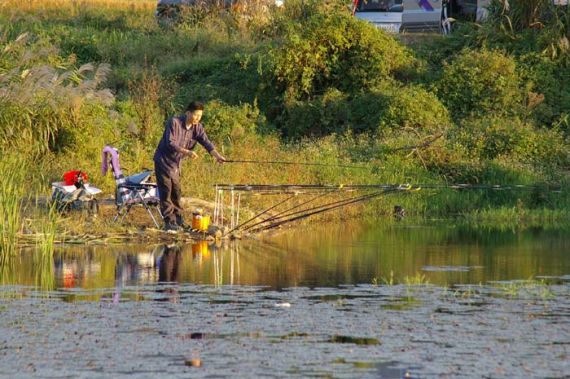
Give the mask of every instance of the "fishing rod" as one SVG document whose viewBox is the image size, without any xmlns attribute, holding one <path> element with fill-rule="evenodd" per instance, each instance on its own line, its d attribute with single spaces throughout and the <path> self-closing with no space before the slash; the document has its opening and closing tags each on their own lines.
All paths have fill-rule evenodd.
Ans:
<svg viewBox="0 0 570 379">
<path fill-rule="evenodd" d="M 280 205 L 288 201 L 294 197 L 296 196 L 294 195 L 290 197 L 289 197 L 284 200 L 265 210 L 255 215 L 251 218 L 244 222 L 238 225 L 229 231 L 228 234 L 236 230 L 237 230 L 247 224 L 261 216 L 274 209 Z"/>
<path fill-rule="evenodd" d="M 290 212 L 299 207 L 297 206 L 293 207 L 265 220 L 260 221 L 243 229 L 244 232 L 251 229 L 256 226 L 264 224 L 268 222 L 275 221 L 272 225 L 277 224 L 277 226 L 288 222 L 294 221 L 298 219 L 307 217 L 311 215 L 342 207 L 347 205 L 373 198 L 383 194 L 401 191 L 414 191 L 419 189 L 411 186 L 393 186 L 395 187 L 383 189 L 379 191 L 332 202 L 323 204 L 313 207 L 294 212 Z M 265 229 L 270 226 L 262 226 L 254 230 L 254 233 Z M 316 199 L 316 197 L 305 203 L 305 204 Z"/>
<path fill-rule="evenodd" d="M 265 226 L 262 226 L 251 231 L 251 233 L 257 233 L 266 230 L 272 229 L 281 225 L 311 216 L 316 214 L 321 213 L 338 208 L 348 205 L 360 202 L 374 198 L 384 194 L 399 191 L 395 188 L 393 189 L 383 190 L 360 196 L 344 200 L 344 201 L 327 204 L 322 206 L 313 208 L 299 215 L 278 221 Z M 289 215 L 291 216 L 302 212 L 295 212 Z"/>
<path fill-rule="evenodd" d="M 234 163 L 257 164 L 270 164 L 293 165 L 311 166 L 330 167 L 344 168 L 357 169 L 368 169 L 371 167 L 363 166 L 359 166 L 339 164 L 314 163 L 310 162 L 304 162 L 282 161 L 272 161 L 250 160 L 225 160 L 224 163 Z"/>
<path fill-rule="evenodd" d="M 217 188 L 246 192 L 253 192 L 264 193 L 293 191 L 298 193 L 307 192 L 328 191 L 348 191 L 361 190 L 386 189 L 404 186 L 411 186 L 415 188 L 429 189 L 484 190 L 500 191 L 509 190 L 545 190 L 555 192 L 561 192 L 569 189 L 560 185 L 538 184 L 480 184 L 458 183 L 452 183 L 450 184 L 373 184 L 345 185 L 341 184 L 335 185 L 301 184 L 266 185 L 260 184 L 255 185 L 237 184 L 217 184 Z"/>
<path fill-rule="evenodd" d="M 316 207 L 305 209 L 296 212 L 290 213 L 294 210 L 313 201 L 331 193 L 324 193 L 312 198 L 309 200 L 297 205 L 290 208 L 284 210 L 266 219 L 257 222 L 243 229 L 242 231 L 246 231 L 255 227 L 262 224 L 292 216 L 301 213 L 311 211 L 315 209 L 324 207 L 332 204 L 336 204 L 347 201 L 346 199 L 341 200 L 333 203 L 324 204 Z M 253 221 L 255 219 L 249 221 Z"/>
</svg>

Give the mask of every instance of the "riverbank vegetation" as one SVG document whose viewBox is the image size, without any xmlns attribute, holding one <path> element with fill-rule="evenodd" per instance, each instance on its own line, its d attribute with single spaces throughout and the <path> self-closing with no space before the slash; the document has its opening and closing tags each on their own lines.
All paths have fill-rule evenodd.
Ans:
<svg viewBox="0 0 570 379">
<path fill-rule="evenodd" d="M 276 160 L 323 163 L 328 167 L 215 164 L 203 151 L 199 160 L 184 164 L 184 194 L 213 200 L 213 183 L 313 183 L 332 184 L 421 183 L 528 184 L 530 191 L 421 191 L 397 200 L 416 215 L 456 216 L 462 214 L 490 217 L 494 209 L 543 214 L 566 221 L 569 206 L 570 128 L 570 8 L 544 0 L 531 9 L 525 2 L 493 1 L 487 23 L 458 23 L 451 37 L 429 34 L 391 36 L 350 15 L 349 4 L 342 1 L 286 1 L 282 8 L 262 1 L 246 0 L 229 10 L 206 6 L 186 9 L 171 20 L 155 18 L 155 0 L 32 0 L 26 1 L 4 0 L 0 6 L 0 148 L 2 171 L 0 202 L 2 221 L 2 246 L 14 246 L 14 236 L 23 229 L 21 197 L 33 198 L 49 194 L 49 183 L 60 179 L 63 172 L 74 168 L 88 172 L 93 183 L 112 195 L 115 180 L 99 176 L 101 150 L 107 143 L 119 149 L 124 170 L 133 173 L 152 166 L 152 154 L 161 135 L 165 118 L 183 110 L 187 102 L 195 98 L 206 102 L 205 123 L 209 135 L 229 160 Z M 28 223 L 29 232 L 66 228 L 48 212 L 36 216 L 49 223 Z M 391 214 L 390 203 L 379 201 L 369 208 L 373 213 Z M 368 165 L 369 171 L 334 168 L 338 164 Z M 549 191 L 547 185 L 562 186 L 562 191 Z"/>
</svg>

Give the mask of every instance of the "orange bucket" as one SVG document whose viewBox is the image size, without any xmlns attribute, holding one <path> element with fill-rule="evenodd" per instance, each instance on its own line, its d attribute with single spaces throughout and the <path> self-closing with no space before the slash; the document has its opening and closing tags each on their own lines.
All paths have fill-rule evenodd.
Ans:
<svg viewBox="0 0 570 379">
<path fill-rule="evenodd" d="M 194 214 L 193 216 L 192 223 L 192 229 L 195 229 L 200 231 L 205 232 L 207 231 L 210 223 L 210 217 L 211 216 L 207 215 Z"/>
</svg>

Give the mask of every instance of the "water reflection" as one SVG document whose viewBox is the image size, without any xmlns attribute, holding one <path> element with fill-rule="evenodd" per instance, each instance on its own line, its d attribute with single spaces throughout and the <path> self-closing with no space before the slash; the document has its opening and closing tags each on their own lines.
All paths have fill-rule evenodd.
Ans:
<svg viewBox="0 0 570 379">
<path fill-rule="evenodd" d="M 35 286 L 45 290 L 62 288 L 113 289 L 118 294 L 124 287 L 158 283 L 189 283 L 215 285 L 242 285 L 269 286 L 277 289 L 297 286 L 320 287 L 332 287 L 344 284 L 403 283 L 405 278 L 424 275 L 430 283 L 442 285 L 486 283 L 490 281 L 525 279 L 541 276 L 562 277 L 570 273 L 570 236 L 562 232 L 531 231 L 527 232 L 494 232 L 445 226 L 420 226 L 406 225 L 405 219 L 395 227 L 382 227 L 360 224 L 344 224 L 311 230 L 297 229 L 262 241 L 252 240 L 219 243 L 201 242 L 194 244 L 69 247 L 57 249 L 53 257 L 40 255 L 36 252 L 24 252 L 14 259 L 19 262 L 4 265 L 0 273 L 1 283 L 5 285 L 15 284 Z"/>
<path fill-rule="evenodd" d="M 179 282 L 181 278 L 180 277 L 182 257 L 182 253 L 180 247 L 176 245 L 166 245 L 162 247 L 162 254 L 160 258 L 159 265 L 159 282 Z"/>
</svg>

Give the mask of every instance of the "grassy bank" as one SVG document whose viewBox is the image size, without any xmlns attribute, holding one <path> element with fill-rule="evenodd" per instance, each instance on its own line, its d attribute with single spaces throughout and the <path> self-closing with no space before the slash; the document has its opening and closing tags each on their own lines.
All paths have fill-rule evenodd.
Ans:
<svg viewBox="0 0 570 379">
<path fill-rule="evenodd" d="M 206 101 L 205 124 L 210 137 L 228 159 L 322 163 L 330 166 L 225 164 L 219 167 L 201 150 L 199 160 L 183 163 L 183 192 L 189 196 L 214 200 L 214 183 L 271 184 L 278 183 L 359 184 L 394 183 L 443 184 L 449 183 L 524 184 L 531 190 L 499 191 L 422 190 L 413 194 L 385 197 L 349 211 L 326 216 L 336 218 L 358 213 L 390 218 L 394 203 L 421 217 L 460 217 L 483 223 L 496 219 L 514 223 L 565 222 L 570 203 L 568 188 L 570 161 L 570 79 L 568 75 L 568 10 L 544 4 L 531 23 L 521 19 L 507 29 L 498 7 L 485 25 L 461 24 L 450 38 L 433 35 L 391 36 L 349 15 L 347 2 L 289 1 L 282 9 L 254 1 L 232 9 L 187 9 L 173 23 L 158 22 L 154 14 L 155 0 L 4 1 L 0 6 L 0 145 L 3 172 L 11 173 L 1 180 L 2 250 L 15 246 L 17 233 L 80 233 L 75 217 L 56 219 L 52 213 L 23 208 L 20 199 L 48 195 L 50 182 L 60 180 L 62 173 L 73 168 L 86 171 L 95 185 L 112 195 L 115 180 L 99 176 L 101 148 L 109 143 L 119 149 L 126 174 L 152 167 L 152 155 L 168 116 L 182 111 L 190 99 Z M 255 198 L 247 203 L 254 210 L 270 204 L 275 199 Z M 96 228 L 125 232 L 123 227 L 97 220 Z M 367 166 L 364 171 L 334 167 L 347 164 Z M 561 193 L 542 189 L 548 184 L 562 185 Z M 540 30 L 531 26 L 538 20 L 545 26 Z M 517 4 L 508 12 L 521 12 Z M 46 236 L 46 247 L 54 241 Z"/>
</svg>

